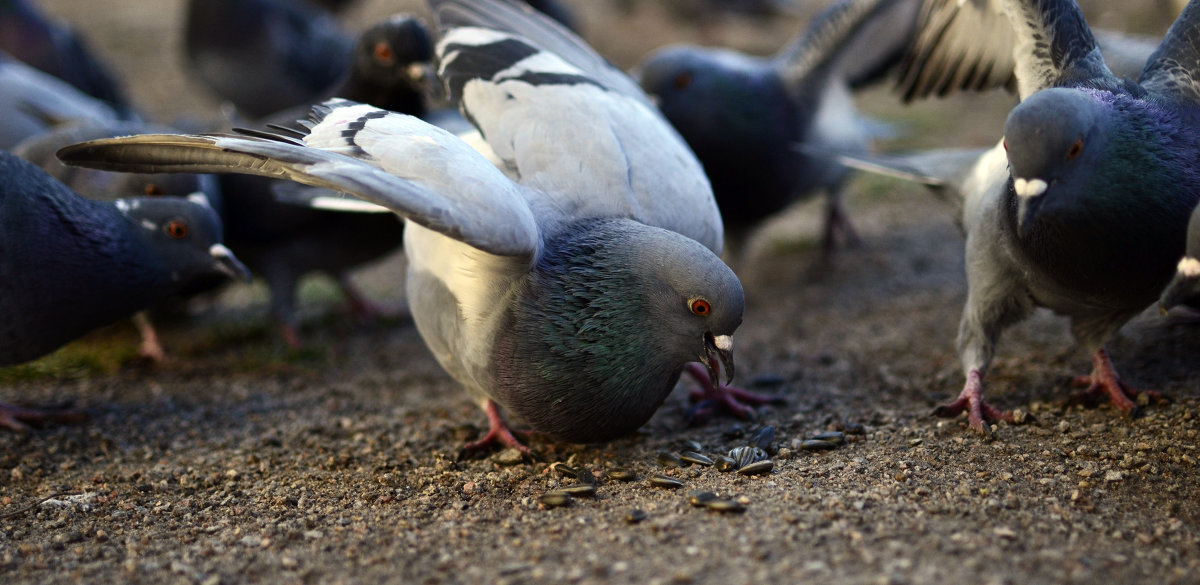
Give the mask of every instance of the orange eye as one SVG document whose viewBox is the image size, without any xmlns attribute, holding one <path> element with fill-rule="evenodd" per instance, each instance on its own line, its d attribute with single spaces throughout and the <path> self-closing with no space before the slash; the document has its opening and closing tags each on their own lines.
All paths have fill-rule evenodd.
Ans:
<svg viewBox="0 0 1200 585">
<path fill-rule="evenodd" d="M 696 299 L 690 302 L 690 310 L 695 314 L 701 316 L 707 316 L 712 310 L 710 303 L 703 299 Z"/>
<path fill-rule="evenodd" d="M 1068 160 L 1072 160 L 1081 154 L 1083 147 L 1083 143 L 1082 139 L 1077 139 L 1071 146 L 1067 152 L 1067 156 Z"/>
<path fill-rule="evenodd" d="M 187 224 L 184 222 L 177 219 L 166 224 L 165 228 L 164 228 L 167 234 L 176 239 L 181 239 L 187 236 L 188 231 Z"/>
<path fill-rule="evenodd" d="M 394 61 L 395 55 L 394 51 L 387 42 L 382 41 L 375 44 L 373 52 L 374 58 L 378 61 L 384 64 L 390 64 Z"/>
<path fill-rule="evenodd" d="M 693 78 L 691 73 L 686 71 L 677 75 L 674 80 L 674 85 L 677 90 L 682 90 L 687 88 L 691 85 Z"/>
<path fill-rule="evenodd" d="M 150 184 L 146 184 L 144 188 L 144 194 L 147 196 L 159 196 L 163 194 L 162 189 L 157 185 L 152 183 Z"/>
</svg>

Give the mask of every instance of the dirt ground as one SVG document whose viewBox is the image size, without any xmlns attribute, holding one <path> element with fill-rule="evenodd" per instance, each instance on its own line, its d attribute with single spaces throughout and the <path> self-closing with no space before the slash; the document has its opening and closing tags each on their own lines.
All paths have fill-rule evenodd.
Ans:
<svg viewBox="0 0 1200 585">
<path fill-rule="evenodd" d="M 839 253 L 833 268 L 817 270 L 819 201 L 805 204 L 769 225 L 734 265 L 746 288 L 748 308 L 737 338 L 738 382 L 786 399 L 787 405 L 761 408 L 757 424 L 726 419 L 688 427 L 685 382 L 639 433 L 605 445 L 569 445 L 534 439 L 541 462 L 513 462 L 507 452 L 459 462 L 457 449 L 486 427 L 483 415 L 435 364 L 409 321 L 358 324 L 326 282 L 305 287 L 307 349 L 281 350 L 266 322 L 262 285 L 234 289 L 198 316 L 163 327 L 170 362 L 153 368 L 130 359 L 138 341 L 128 324 L 107 328 L 35 364 L 0 371 L 0 400 L 29 404 L 68 403 L 92 415 L 86 424 L 0 435 L 0 570 L 6 583 L 588 583 L 719 584 L 861 583 L 1200 583 L 1200 374 L 1198 325 L 1151 312 L 1127 326 L 1109 348 L 1120 370 L 1134 386 L 1159 389 L 1175 399 L 1130 422 L 1108 407 L 1063 409 L 1072 375 L 1086 373 L 1090 361 L 1070 340 L 1064 320 L 1042 312 L 1004 335 L 987 391 L 997 406 L 1027 410 L 1035 420 L 1020 426 L 999 425 L 989 440 L 966 429 L 963 420 L 930 418 L 932 407 L 957 395 L 962 383 L 953 340 L 965 294 L 960 237 L 945 205 L 921 190 L 878 179 L 858 179 L 848 204 L 865 243 Z M 42 0 L 50 11 L 81 26 L 127 80 L 139 105 L 157 119 L 212 117 L 217 103 L 184 77 L 178 31 L 182 2 Z M 605 2 L 578 2 L 589 40 L 624 67 L 655 45 L 684 38 L 770 51 L 798 29 L 798 21 L 762 23 L 722 20 L 676 25 L 648 1 L 624 17 Z M 865 96 L 866 108 L 903 134 L 888 146 L 988 145 L 996 138 L 1011 97 L 979 96 L 902 108 L 884 91 Z M 716 453 L 743 444 L 758 423 L 776 427 L 772 473 L 747 478 L 706 467 L 662 468 L 659 451 L 678 452 L 689 439 Z M 539 496 L 573 481 L 548 469 L 561 461 L 596 473 L 627 466 L 638 475 L 632 482 L 602 481 L 594 498 L 547 510 Z M 402 303 L 403 256 L 398 254 L 361 275 L 368 292 L 387 303 Z M 1160 33 L 1169 19 L 1149 12 L 1130 16 L 1089 4 L 1093 22 Z M 689 506 L 685 493 L 704 489 L 743 502 L 744 514 L 719 513 Z M 410 4 L 375 0 L 356 7 L 346 20 L 355 27 Z M 800 441 L 828 429 L 847 431 L 847 444 L 830 451 L 804 451 Z M 663 472 L 682 481 L 678 491 L 649 486 L 647 478 Z M 641 523 L 626 520 L 635 509 L 646 513 Z"/>
</svg>

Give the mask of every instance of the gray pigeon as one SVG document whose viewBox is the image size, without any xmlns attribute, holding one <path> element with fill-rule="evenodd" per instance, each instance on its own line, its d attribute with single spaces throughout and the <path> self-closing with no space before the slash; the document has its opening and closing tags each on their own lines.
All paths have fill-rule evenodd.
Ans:
<svg viewBox="0 0 1200 585">
<path fill-rule="evenodd" d="M 1014 59 L 1022 102 L 1009 114 L 1002 142 L 972 162 L 960 155 L 957 166 L 943 152 L 912 159 L 900 165 L 875 158 L 877 164 L 900 166 L 963 198 L 962 226 L 966 235 L 966 264 L 969 292 L 958 335 L 958 350 L 967 381 L 958 399 L 935 410 L 936 415 L 955 416 L 965 411 L 973 428 L 985 432 L 987 421 L 1014 420 L 1014 415 L 991 407 L 983 400 L 983 381 L 1001 331 L 1044 306 L 1070 319 L 1074 339 L 1094 357 L 1092 375 L 1079 378 L 1089 386 L 1073 400 L 1092 402 L 1106 398 L 1131 417 L 1139 414 L 1138 393 L 1156 400 L 1158 393 L 1134 390 L 1120 379 L 1103 345 L 1121 326 L 1157 299 L 1183 252 L 1188 219 L 1200 196 L 1200 86 L 1193 81 L 1200 72 L 1200 48 L 1194 44 L 1200 6 L 1189 4 L 1147 63 L 1138 83 L 1119 79 L 1109 71 L 1077 6 L 1069 0 L 1010 0 L 1003 6 L 1017 31 Z"/>
<path fill-rule="evenodd" d="M 803 33 L 774 56 L 762 58 L 730 50 L 680 45 L 663 48 L 647 56 L 639 67 L 642 85 L 697 154 L 709 176 L 731 240 L 737 243 L 760 222 L 800 199 L 823 192 L 828 200 L 822 238 L 824 252 L 831 252 L 840 230 L 850 242 L 856 239 L 841 202 L 845 170 L 825 163 L 827 152 L 866 153 L 872 131 L 857 114 L 850 92 L 898 73 L 898 90 L 908 99 L 963 89 L 985 89 L 1007 85 L 1014 73 L 1011 61 L 973 61 L 994 56 L 982 50 L 996 46 L 1007 50 L 1013 36 L 1007 21 L 991 16 L 996 0 L 943 1 L 939 0 L 839 0 L 815 17 Z M 1138 65 L 1126 74 L 1136 76 L 1157 43 L 1141 43 L 1133 36 L 1113 35 L 1113 52 Z M 811 145 L 812 151 L 792 148 L 797 143 Z"/>
<path fill-rule="evenodd" d="M 182 198 L 129 198 L 106 203 L 81 197 L 34 165 L 10 153 L 0 151 L 0 366 L 17 364 L 39 357 L 96 328 L 119 320 L 218 275 L 248 277 L 247 271 L 221 242 L 220 224 L 215 212 L 207 204 Z M 0 405 L 0 425 L 17 430 L 37 418 L 35 413 Z"/>
<path fill-rule="evenodd" d="M 1185 256 L 1178 261 L 1176 272 L 1171 281 L 1160 296 L 1159 306 L 1164 313 L 1174 307 L 1180 305 L 1185 305 L 1190 308 L 1200 310 L 1200 206 L 1193 211 L 1189 222 Z"/>
<path fill-rule="evenodd" d="M 135 196 L 201 196 L 221 215 L 219 187 L 213 175 L 114 173 L 64 165 L 55 155 L 63 146 L 88 140 L 141 133 L 173 131 L 167 127 L 136 121 L 121 121 L 93 122 L 86 121 L 53 128 L 42 134 L 28 138 L 12 148 L 13 153 L 35 164 L 73 191 L 88 198 L 106 201 Z M 134 315 L 134 322 L 142 339 L 139 356 L 160 363 L 167 357 L 147 311 L 141 311 Z M 215 274 L 208 285 L 196 283 L 195 292 L 209 290 L 225 283 L 227 279 Z"/>
<path fill-rule="evenodd" d="M 718 400 L 731 392 L 715 385 L 721 366 L 732 377 L 732 334 L 741 322 L 744 302 L 740 281 L 718 256 L 722 243 L 721 220 L 698 160 L 635 84 L 567 30 L 527 8 L 493 0 L 434 0 L 431 4 L 444 33 L 438 47 L 441 77 L 449 94 L 486 139 L 484 146 L 500 167 L 455 136 L 414 118 L 340 100 L 315 109 L 310 131 L 301 137 L 143 136 L 81 144 L 59 152 L 65 162 L 118 170 L 228 171 L 282 177 L 347 193 L 392 210 L 405 218 L 405 249 L 409 262 L 407 296 L 418 330 L 441 365 L 476 398 L 491 422 L 487 436 L 467 447 L 468 451 L 499 442 L 525 450 L 509 430 L 507 420 L 573 443 L 603 441 L 629 433 L 644 423 L 666 397 L 689 362 L 704 363 L 702 382 Z"/>
</svg>

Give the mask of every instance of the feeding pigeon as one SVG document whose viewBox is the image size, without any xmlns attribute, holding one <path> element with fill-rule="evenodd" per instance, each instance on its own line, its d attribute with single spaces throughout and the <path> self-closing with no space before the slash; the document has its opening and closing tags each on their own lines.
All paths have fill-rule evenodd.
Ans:
<svg viewBox="0 0 1200 585">
<path fill-rule="evenodd" d="M 1013 53 L 1021 101 L 1008 116 L 1002 142 L 971 163 L 954 165 L 941 153 L 941 170 L 927 164 L 910 164 L 906 167 L 964 198 L 961 225 L 965 230 L 968 297 L 958 335 L 958 350 L 967 381 L 958 399 L 934 412 L 949 417 L 966 411 L 972 428 L 985 432 L 987 422 L 1014 419 L 1013 414 L 993 408 L 983 400 L 983 381 L 1001 331 L 1043 306 L 1070 318 L 1073 336 L 1093 357 L 1093 373 L 1078 379 L 1089 387 L 1073 399 L 1088 402 L 1106 398 L 1131 417 L 1140 413 L 1138 397 L 1159 398 L 1158 393 L 1134 390 L 1119 378 L 1103 344 L 1123 325 L 1153 302 L 1166 285 L 1183 251 L 1188 220 L 1200 197 L 1200 86 L 1194 81 L 1200 72 L 1200 48 L 1195 43 L 1200 7 L 1193 1 L 1169 30 L 1136 83 L 1118 78 L 1109 71 L 1076 4 L 1068 0 L 1010 0 L 1004 7 L 1016 31 Z"/>
<path fill-rule="evenodd" d="M 107 202 L 83 198 L 29 162 L 7 152 L 0 152 L 0 366 L 16 364 L 39 357 L 96 328 L 119 320 L 219 275 L 249 277 L 245 269 L 221 242 L 220 224 L 215 212 L 205 202 L 179 198 L 134 197 Z M 23 428 L 21 421 L 34 422 L 37 414 L 0 406 L 0 425 L 16 430 Z"/>
<path fill-rule="evenodd" d="M 14 59 L 0 52 L 0 150 L 8 150 L 29 137 L 39 135 L 58 125 L 80 121 L 106 122 L 120 120 L 120 114 L 105 103 L 85 94 L 63 81 Z"/>
<path fill-rule="evenodd" d="M 890 71 L 899 71 L 898 86 L 906 99 L 957 89 L 977 89 L 1002 85 L 1012 76 L 1012 63 L 976 67 L 961 56 L 928 55 L 932 39 L 945 40 L 929 31 L 948 29 L 955 34 L 977 9 L 987 12 L 995 0 L 975 0 L 954 19 L 929 10 L 938 0 L 840 0 L 815 17 L 804 32 L 774 56 L 762 58 L 730 50 L 678 45 L 661 49 L 646 57 L 639 67 L 642 86 L 657 99 L 660 108 L 693 148 L 709 176 L 731 240 L 737 243 L 760 221 L 802 198 L 821 192 L 828 198 L 821 243 L 826 254 L 832 251 L 840 231 L 851 242 L 857 240 L 840 200 L 846 173 L 839 165 L 829 165 L 823 152 L 865 153 L 872 133 L 855 110 L 851 90 L 884 79 Z M 985 30 L 970 30 L 949 40 L 969 39 L 972 46 L 961 49 L 971 57 L 994 35 L 1009 35 L 1007 22 L 987 20 Z M 1139 64 L 1138 71 L 1155 45 L 1140 43 L 1133 37 L 1121 36 L 1120 52 Z M 944 60 L 964 66 L 958 75 L 939 75 Z M 995 77 L 989 85 L 976 81 L 982 71 Z M 816 153 L 792 147 L 798 143 L 810 145 Z M 909 53 L 935 61 L 927 64 L 914 57 L 903 59 Z"/>
<path fill-rule="evenodd" d="M 106 103 L 124 117 L 132 116 L 132 106 L 115 76 L 88 48 L 83 38 L 73 30 L 48 18 L 29 0 L 0 0 L 0 49 L 27 64 L 72 85 L 76 89 Z"/>
<path fill-rule="evenodd" d="M 569 442 L 605 441 L 637 429 L 658 408 L 687 365 L 717 400 L 733 403 L 761 398 L 716 384 L 721 365 L 732 376 L 732 334 L 741 321 L 745 301 L 739 280 L 717 255 L 723 243 L 720 217 L 699 162 L 635 84 L 567 30 L 530 9 L 494 0 L 434 0 L 431 4 L 444 33 L 438 47 L 441 77 L 449 94 L 484 137 L 503 171 L 459 138 L 414 118 L 337 100 L 315 109 L 310 131 L 298 137 L 144 136 L 85 143 L 59 151 L 65 162 L 118 170 L 232 171 L 282 177 L 351 194 L 404 215 L 408 302 L 419 331 L 439 363 L 476 398 L 489 416 L 490 431 L 467 450 L 502 442 L 523 449 L 504 418 Z"/>
<path fill-rule="evenodd" d="M 1178 305 L 1185 305 L 1193 309 L 1200 309 L 1200 207 L 1193 211 L 1189 221 L 1186 244 L 1186 255 L 1178 261 L 1175 275 L 1161 295 L 1159 303 L 1160 309 L 1164 312 Z"/>
<path fill-rule="evenodd" d="M 109 122 L 84 122 L 53 128 L 43 134 L 26 139 L 12 148 L 13 153 L 33 163 L 75 192 L 89 198 L 106 201 L 135 196 L 168 196 L 185 197 L 193 195 L 203 196 L 209 205 L 221 215 L 220 196 L 215 176 L 210 175 L 114 173 L 64 165 L 55 155 L 61 147 L 87 140 L 141 133 L 172 131 L 167 127 L 136 121 L 113 121 Z M 134 323 L 143 339 L 138 355 L 160 363 L 167 357 L 147 311 L 134 314 Z M 225 282 L 224 275 L 214 275 L 208 285 L 198 282 L 193 288 L 198 292 L 217 287 Z"/>
</svg>

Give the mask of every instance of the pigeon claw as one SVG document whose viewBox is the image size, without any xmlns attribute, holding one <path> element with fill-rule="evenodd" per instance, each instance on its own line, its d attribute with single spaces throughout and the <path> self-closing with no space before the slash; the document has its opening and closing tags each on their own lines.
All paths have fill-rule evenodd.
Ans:
<svg viewBox="0 0 1200 585">
<path fill-rule="evenodd" d="M 766 396 L 728 385 L 720 386 L 713 382 L 716 378 L 711 369 L 690 362 L 685 368 L 686 372 L 697 381 L 701 388 L 692 392 L 690 397 L 698 403 L 688 414 L 689 424 L 695 424 L 710 419 L 719 409 L 741 420 L 753 420 L 755 416 L 752 406 L 767 404 L 776 405 L 786 403 L 783 398 Z"/>
<path fill-rule="evenodd" d="M 970 428 L 984 435 L 990 435 L 990 423 L 1002 420 L 1011 423 L 1016 422 L 1016 417 L 1013 412 L 996 409 L 987 403 L 983 398 L 982 375 L 978 369 L 972 369 L 968 374 L 966 383 L 958 398 L 952 402 L 936 407 L 931 414 L 938 417 L 949 418 L 955 417 L 964 412 L 968 414 L 968 424 Z"/>
<path fill-rule="evenodd" d="M 459 453 L 459 459 L 473 457 L 481 453 L 498 447 L 503 448 L 512 448 L 518 451 L 527 459 L 533 461 L 538 459 L 534 453 L 515 436 L 516 431 L 511 430 L 501 416 L 497 404 L 489 399 L 486 404 L 485 409 L 489 422 L 489 430 L 482 438 L 464 445 Z"/>
<path fill-rule="evenodd" d="M 1143 406 L 1168 402 L 1170 398 L 1157 391 L 1134 389 L 1122 381 L 1116 371 L 1105 349 L 1101 348 L 1093 354 L 1093 372 L 1089 375 L 1076 377 L 1073 381 L 1074 385 L 1087 387 L 1085 389 L 1072 395 L 1066 402 L 1067 407 L 1079 404 L 1090 407 L 1099 405 L 1106 399 L 1131 419 L 1139 418 L 1143 413 Z"/>
<path fill-rule="evenodd" d="M 61 424 L 81 423 L 88 418 L 87 413 L 65 408 L 31 409 L 18 407 L 10 404 L 0 403 L 0 426 L 14 432 L 23 433 L 30 431 L 30 425 Z"/>
</svg>

